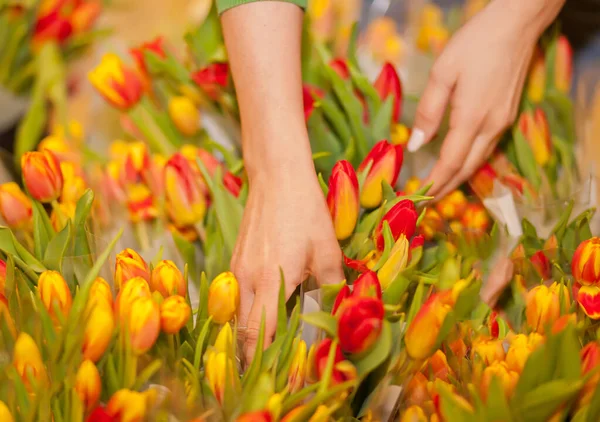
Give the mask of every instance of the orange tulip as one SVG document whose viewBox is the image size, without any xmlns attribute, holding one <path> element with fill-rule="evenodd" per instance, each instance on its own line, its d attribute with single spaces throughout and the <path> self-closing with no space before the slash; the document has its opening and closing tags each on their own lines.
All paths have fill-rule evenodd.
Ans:
<svg viewBox="0 0 600 422">
<path fill-rule="evenodd" d="M 257 411 L 245 413 L 236 418 L 236 422 L 270 422 L 274 421 L 272 414 L 268 411 Z"/>
<path fill-rule="evenodd" d="M 584 376 L 589 373 L 600 365 L 600 346 L 598 342 L 590 342 L 580 350 L 580 356 L 582 367 L 582 375 Z M 600 380 L 600 373 L 596 372 L 587 382 L 585 385 L 580 398 L 580 405 L 584 405 L 590 402 Z"/>
<path fill-rule="evenodd" d="M 81 365 L 76 375 L 75 385 L 75 389 L 81 401 L 84 405 L 86 410 L 91 410 L 99 400 L 101 391 L 101 379 L 97 368 L 91 360 L 85 360 Z"/>
<path fill-rule="evenodd" d="M 191 316 L 191 308 L 184 298 L 176 295 L 168 297 L 163 301 L 160 307 L 160 322 L 162 331 L 168 334 L 174 334 L 179 332 L 185 325 Z"/>
<path fill-rule="evenodd" d="M 421 406 L 430 399 L 428 389 L 428 380 L 426 376 L 421 372 L 416 372 L 410 380 L 407 386 L 406 391 L 406 402 L 411 405 L 416 405 Z"/>
<path fill-rule="evenodd" d="M 63 178 L 59 162 L 55 155 L 48 151 L 39 152 L 35 151 L 26 153 L 21 157 L 21 167 L 23 175 L 23 180 L 28 191 L 33 198 L 41 202 L 50 202 L 58 199 L 61 194 L 63 187 Z"/>
<path fill-rule="evenodd" d="M 348 238 L 353 234 L 360 212 L 358 179 L 352 166 L 347 160 L 343 160 L 336 163 L 329 179 L 329 189 L 327 197 L 327 202 L 332 218 L 337 239 L 344 240 Z"/>
<path fill-rule="evenodd" d="M 498 178 L 497 174 L 493 167 L 490 164 L 486 163 L 479 168 L 475 174 L 470 177 L 469 184 L 470 186 L 478 197 L 483 199 L 491 196 L 493 192 L 494 185 L 494 181 Z"/>
<path fill-rule="evenodd" d="M 127 207 L 129 211 L 130 220 L 135 223 L 152 220 L 159 216 L 159 212 L 155 204 L 155 196 L 147 185 L 140 183 L 135 183 L 137 184 L 128 185 L 126 189 L 127 199 Z"/>
<path fill-rule="evenodd" d="M 150 272 L 148 266 L 142 257 L 135 251 L 133 249 L 127 248 L 120 252 L 116 257 L 115 272 L 114 277 L 117 289 L 121 289 L 125 282 L 136 277 L 140 277 L 149 283 L 150 278 Z"/>
<path fill-rule="evenodd" d="M 48 271 L 43 272 L 39 277 L 37 287 L 40 298 L 45 307 L 51 315 L 55 315 L 55 310 L 57 309 L 66 317 L 70 310 L 72 302 L 72 297 L 68 285 L 60 273 L 56 271 Z"/>
<path fill-rule="evenodd" d="M 17 184 L 13 182 L 9 182 L 0 185 L 0 213 L 4 221 L 10 228 L 17 229 L 22 229 L 31 225 L 32 219 L 32 205 L 30 199 L 25 195 Z"/>
<path fill-rule="evenodd" d="M 404 340 L 409 356 L 415 360 L 423 360 L 430 356 L 436 343 L 439 332 L 444 321 L 454 303 L 451 290 L 431 295 L 421 307 L 407 329 Z"/>
<path fill-rule="evenodd" d="M 444 222 L 442 218 L 437 211 L 433 208 L 426 208 L 425 214 L 418 227 L 418 232 L 423 236 L 425 240 L 432 240 L 436 235 L 442 231 L 444 226 Z"/>
<path fill-rule="evenodd" d="M 428 360 L 422 371 L 426 375 L 431 375 L 438 379 L 440 379 L 444 381 L 448 381 L 448 375 L 454 374 L 448 363 L 446 356 L 442 350 L 437 350 Z"/>
<path fill-rule="evenodd" d="M 173 261 L 167 260 L 163 260 L 154 267 L 152 271 L 150 284 L 153 291 L 158 291 L 164 298 L 174 294 L 176 295 L 185 296 L 187 292 L 187 283 L 182 274 Z"/>
<path fill-rule="evenodd" d="M 488 215 L 483 205 L 476 203 L 471 203 L 467 205 L 467 206 L 462 217 L 461 222 L 464 228 L 471 231 L 479 232 L 483 232 L 487 231 L 490 225 L 490 220 Z"/>
<path fill-rule="evenodd" d="M 143 94 L 143 85 L 142 81 L 136 72 L 132 69 L 124 65 L 119 57 L 114 54 L 105 54 L 100 64 L 88 74 L 89 80 L 99 93 L 109 102 L 116 107 L 122 110 L 126 110 L 137 104 Z"/>
<path fill-rule="evenodd" d="M 128 313 L 128 332 L 132 348 L 135 353 L 140 355 L 146 352 L 153 346 L 157 339 L 160 332 L 161 324 L 161 320 L 160 311 L 158 305 L 154 302 L 152 298 L 143 296 L 133 301 Z"/>
<path fill-rule="evenodd" d="M 544 340 L 543 336 L 534 332 L 529 335 L 519 334 L 515 336 L 512 340 L 506 356 L 506 363 L 509 370 L 514 371 L 520 374 L 522 371 L 529 356 Z"/>
<path fill-rule="evenodd" d="M 596 285 L 600 285 L 600 237 L 594 237 L 582 242 L 577 248 L 572 258 L 571 267 L 572 274 L 576 282 L 586 286 Z"/>
<path fill-rule="evenodd" d="M 89 308 L 89 313 L 85 322 L 84 335 L 82 347 L 82 353 L 85 359 L 89 359 L 93 362 L 97 362 L 102 356 L 108 347 L 112 338 L 115 327 L 115 320 L 112 308 L 101 300 L 95 302 L 95 304 Z"/>
<path fill-rule="evenodd" d="M 396 146 L 389 144 L 386 140 L 382 140 L 375 145 L 362 162 L 358 169 L 359 173 L 364 172 L 369 165 L 371 166 L 361 190 L 360 195 L 360 202 L 362 206 L 368 209 L 374 208 L 380 205 L 383 199 L 382 181 L 386 181 L 392 188 L 396 183 L 403 161 L 403 150 L 401 146 Z"/>
<path fill-rule="evenodd" d="M 90 290 L 88 301 L 88 307 L 95 306 L 96 302 L 101 302 L 111 308 L 113 304 L 113 299 L 112 290 L 110 286 L 106 280 L 101 277 L 97 277 L 92 283 Z"/>
<path fill-rule="evenodd" d="M 570 293 L 565 285 L 554 282 L 550 287 L 543 285 L 536 286 L 527 294 L 526 317 L 528 326 L 542 335 L 546 325 L 551 323 L 560 317 L 561 310 L 561 296 L 562 294 L 563 309 L 569 309 L 570 303 Z"/>
</svg>

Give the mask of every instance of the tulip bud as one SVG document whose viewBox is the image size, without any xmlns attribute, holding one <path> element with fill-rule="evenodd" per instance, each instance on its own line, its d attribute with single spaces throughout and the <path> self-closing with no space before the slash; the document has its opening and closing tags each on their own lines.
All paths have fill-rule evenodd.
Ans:
<svg viewBox="0 0 600 422">
<path fill-rule="evenodd" d="M 177 96 L 170 99 L 168 106 L 169 116 L 179 131 L 186 136 L 192 136 L 198 132 L 200 120 L 200 114 L 195 104 L 188 98 L 184 96 Z"/>
<path fill-rule="evenodd" d="M 391 208 L 384 216 L 374 232 L 374 236 L 377 247 L 380 251 L 383 251 L 385 244 L 383 233 L 383 224 L 386 220 L 389 225 L 394 241 L 398 240 L 402 234 L 406 239 L 410 239 L 416 231 L 416 224 L 418 217 L 414 204 L 411 200 L 406 199 L 400 201 Z"/>
<path fill-rule="evenodd" d="M 552 155 L 552 147 L 551 134 L 545 112 L 540 108 L 536 108 L 534 112 L 528 111 L 524 111 L 519 118 L 518 126 L 528 143 L 533 153 L 535 160 L 538 165 L 543 166 L 549 162 Z"/>
<path fill-rule="evenodd" d="M 495 378 L 499 380 L 506 397 L 511 397 L 519 378 L 519 373 L 509 370 L 505 362 L 495 361 L 485 368 L 482 376 L 481 387 L 483 396 L 486 398 L 493 378 Z"/>
<path fill-rule="evenodd" d="M 24 183 L 31 196 L 35 199 L 41 202 L 50 202 L 56 200 L 61 194 L 63 186 L 63 178 L 59 162 L 53 153 L 46 151 L 40 152 L 35 151 L 24 153 L 21 159 L 21 165 Z"/>
<path fill-rule="evenodd" d="M 516 335 L 512 340 L 506 356 L 506 363 L 509 370 L 514 371 L 520 374 L 521 373 L 530 354 L 544 341 L 543 336 L 537 333 L 531 333 L 529 337 L 523 334 Z"/>
<path fill-rule="evenodd" d="M 304 84 L 303 87 L 303 100 L 305 120 L 307 123 L 312 113 L 316 107 L 316 102 L 315 97 L 319 98 L 323 98 L 326 94 L 318 88 Z"/>
<path fill-rule="evenodd" d="M 110 420 L 117 420 L 121 422 L 142 422 L 145 418 L 148 406 L 148 397 L 147 393 L 142 393 L 125 389 L 121 389 L 114 393 L 110 399 L 106 407 L 106 412 L 112 419 Z"/>
<path fill-rule="evenodd" d="M 552 274 L 551 273 L 551 266 L 550 262 L 546 256 L 543 251 L 538 251 L 534 253 L 530 259 L 530 261 L 534 268 L 537 274 L 542 280 L 546 280 L 551 278 Z"/>
<path fill-rule="evenodd" d="M 227 382 L 231 382 L 233 379 L 233 364 L 225 352 L 210 352 L 205 355 L 205 377 L 212 392 L 215 397 L 220 404 L 223 403 L 226 385 Z"/>
<path fill-rule="evenodd" d="M 444 226 L 444 222 L 442 218 L 437 211 L 433 208 L 425 208 L 425 214 L 418 227 L 419 234 L 423 236 L 425 240 L 432 240 L 435 236 L 443 230 Z"/>
<path fill-rule="evenodd" d="M 32 205 L 30 199 L 25 195 L 17 184 L 12 182 L 0 184 L 0 213 L 5 223 L 12 229 L 21 229 L 30 226 L 32 219 Z"/>
<path fill-rule="evenodd" d="M 581 308 L 588 317 L 594 320 L 600 319 L 600 287 L 597 285 L 588 286 L 575 283 L 573 286 L 574 295 Z"/>
<path fill-rule="evenodd" d="M 505 353 L 502 342 L 501 340 L 493 339 L 489 339 L 483 338 L 477 340 L 473 342 L 471 350 L 471 359 L 475 359 L 475 356 L 479 356 L 480 359 L 487 365 L 489 365 L 496 361 L 504 361 Z"/>
<path fill-rule="evenodd" d="M 549 287 L 542 285 L 536 286 L 527 294 L 526 313 L 526 317 L 528 326 L 542 335 L 546 325 L 558 319 L 561 313 L 561 300 L 563 305 L 563 309 L 567 310 L 570 305 L 570 295 L 566 285 L 555 282 Z"/>
<path fill-rule="evenodd" d="M 145 57 L 145 52 L 151 52 L 159 57 L 164 59 L 166 55 L 164 48 L 164 41 L 163 37 L 159 36 L 153 40 L 143 43 L 138 47 L 130 49 L 130 53 L 133 57 L 136 63 L 138 68 L 142 73 L 147 74 L 148 72 Z"/>
<path fill-rule="evenodd" d="M 385 63 L 378 77 L 373 85 L 377 91 L 382 100 L 386 100 L 390 96 L 392 96 L 393 102 L 392 122 L 397 122 L 400 120 L 402 108 L 402 84 L 394 66 L 390 63 Z"/>
<path fill-rule="evenodd" d="M 191 315 L 191 309 L 189 305 L 182 296 L 170 296 L 163 301 L 160 307 L 160 322 L 162 331 L 168 334 L 174 334 L 180 331 L 188 321 Z"/>
<path fill-rule="evenodd" d="M 58 207 L 53 209 L 51 213 L 50 219 L 52 227 L 56 232 L 60 232 L 66 225 L 69 220 L 73 221 L 75 216 L 76 210 L 76 204 L 72 202 L 66 203 L 60 203 Z"/>
<path fill-rule="evenodd" d="M 236 418 L 236 422 L 273 422 L 274 420 L 272 414 L 268 411 L 257 411 L 245 413 Z"/>
<path fill-rule="evenodd" d="M 573 277 L 575 281 L 585 286 L 596 285 L 600 285 L 600 237 L 594 237 L 580 243 L 573 256 L 571 263 L 571 269 Z"/>
<path fill-rule="evenodd" d="M 558 259 L 558 248 L 559 250 L 558 240 L 555 234 L 552 234 L 546 241 L 544 244 L 543 250 L 545 255 L 548 259 L 553 260 L 553 261 Z"/>
<path fill-rule="evenodd" d="M 45 307 L 48 311 L 50 315 L 55 315 L 55 309 L 57 309 L 66 317 L 70 310 L 72 302 L 72 297 L 69 288 L 61 274 L 55 271 L 46 270 L 39 277 L 37 287 L 40 298 Z"/>
<path fill-rule="evenodd" d="M 337 240 L 344 240 L 351 236 L 354 231 L 360 212 L 358 180 L 353 167 L 348 161 L 343 160 L 336 163 L 329 179 L 329 191 L 327 197 L 327 202 L 333 222 Z"/>
<path fill-rule="evenodd" d="M 224 272 L 217 276 L 212 282 L 209 287 L 208 306 L 208 312 L 215 322 L 219 324 L 223 324 L 233 319 L 236 314 L 239 307 L 240 295 L 238 282 L 233 273 L 229 272 Z"/>
<path fill-rule="evenodd" d="M 105 54 L 102 58 L 101 62 L 96 68 L 89 72 L 88 77 L 91 83 L 98 92 L 110 103 L 114 106 L 122 110 L 126 110 L 137 104 L 143 94 L 143 82 L 134 70 L 124 65 L 119 57 L 114 54 Z"/>
<path fill-rule="evenodd" d="M 90 290 L 88 301 L 88 307 L 95 306 L 96 302 L 101 302 L 112 308 L 113 303 L 113 299 L 112 290 L 110 286 L 106 280 L 101 277 L 97 277 L 92 283 Z"/>
<path fill-rule="evenodd" d="M 428 422 L 428 418 L 426 416 L 424 412 L 419 406 L 413 405 L 406 409 L 402 415 L 400 422 Z"/>
<path fill-rule="evenodd" d="M 486 163 L 478 169 L 468 182 L 471 188 L 479 198 L 483 199 L 489 197 L 493 194 L 494 185 L 494 181 L 498 178 L 497 174 L 493 167 L 488 163 Z"/>
<path fill-rule="evenodd" d="M 490 220 L 488 215 L 485 209 L 482 204 L 476 203 L 471 203 L 467 205 L 467 206 L 462 217 L 461 222 L 464 227 L 469 230 L 481 233 L 487 231 L 490 225 Z"/>
<path fill-rule="evenodd" d="M 426 374 L 431 374 L 436 378 L 441 380 L 448 381 L 448 375 L 454 373 L 448 364 L 446 356 L 443 351 L 438 349 L 429 359 L 427 363 L 422 371 Z"/>
<path fill-rule="evenodd" d="M 300 339 L 301 340 L 296 340 L 297 345 L 296 346 L 294 355 L 291 362 L 288 374 L 288 384 L 291 395 L 301 390 L 304 386 L 305 377 L 307 369 L 307 347 L 305 341 Z"/>
<path fill-rule="evenodd" d="M 75 389 L 86 410 L 91 410 L 99 400 L 101 391 L 101 379 L 97 368 L 91 360 L 84 360 L 78 370 L 75 382 Z"/>
<path fill-rule="evenodd" d="M 45 382 L 46 378 L 46 368 L 43 362 L 39 349 L 33 339 L 26 332 L 21 332 L 18 337 L 15 344 L 13 354 L 13 364 L 29 391 L 30 390 L 29 377 L 35 379 L 38 383 Z"/>
<path fill-rule="evenodd" d="M 149 286 L 146 280 L 140 277 L 135 277 L 125 282 L 117 296 L 115 302 L 115 313 L 117 317 L 121 317 L 121 322 L 125 321 L 133 302 L 141 297 L 150 297 L 151 295 Z"/>
<path fill-rule="evenodd" d="M 534 104 L 540 103 L 544 99 L 546 86 L 546 66 L 543 52 L 538 48 L 536 48 L 530 67 L 527 88 L 527 96 Z"/>
<path fill-rule="evenodd" d="M 597 340 L 589 343 L 580 350 L 580 357 L 582 368 L 582 376 L 586 375 L 597 368 L 600 364 L 600 346 Z M 580 396 L 579 405 L 582 406 L 590 402 L 600 380 L 600 374 L 596 371 L 595 375 L 588 379 Z"/>
<path fill-rule="evenodd" d="M 569 42 L 566 36 L 562 35 L 557 38 L 555 61 L 554 76 L 554 85 L 559 92 L 563 94 L 569 94 L 571 87 L 573 71 L 573 51 Z"/>
<path fill-rule="evenodd" d="M 161 315 L 158 305 L 149 297 L 140 297 L 132 302 L 131 306 L 128 313 L 128 332 L 131 343 L 132 349 L 136 354 L 140 355 L 148 351 L 154 344 L 158 337 L 161 326 Z"/>
<path fill-rule="evenodd" d="M 160 262 L 153 268 L 151 276 L 151 284 L 152 290 L 160 292 L 163 297 L 167 297 L 171 295 L 179 295 L 185 297 L 187 290 L 187 284 L 182 274 L 173 261 L 168 260 L 164 260 Z"/>
<path fill-rule="evenodd" d="M 338 322 L 338 332 L 340 340 L 340 345 L 343 351 L 352 354 L 359 354 L 369 349 L 375 342 L 379 336 L 383 326 L 384 310 L 382 301 L 380 299 L 368 297 L 353 296 L 345 301 L 340 314 Z"/>
<path fill-rule="evenodd" d="M 347 298 L 351 296 L 352 294 L 348 285 L 344 285 L 337 295 L 332 308 L 332 315 L 336 315 L 338 311 Z"/>
<path fill-rule="evenodd" d="M 457 220 L 461 218 L 467 207 L 468 203 L 467 199 L 462 191 L 456 190 L 446 196 L 436 203 L 436 208 L 439 213 L 444 219 L 449 220 Z"/>
<path fill-rule="evenodd" d="M 191 226 L 203 220 L 206 209 L 206 200 L 201 185 L 201 179 L 195 174 L 193 169 L 186 158 L 181 153 L 177 153 L 170 158 L 165 167 L 164 173 L 166 198 L 170 217 L 175 224 L 179 226 Z"/>
<path fill-rule="evenodd" d="M 195 72 L 191 76 L 192 80 L 213 100 L 219 100 L 223 91 L 227 87 L 229 78 L 229 67 L 228 63 L 211 63 L 211 64 Z"/>
<path fill-rule="evenodd" d="M 360 193 L 360 202 L 362 206 L 368 209 L 374 208 L 380 205 L 383 199 L 382 181 L 386 181 L 392 188 L 396 183 L 403 161 L 403 150 L 401 146 L 394 146 L 383 140 L 375 145 L 365 158 L 359 167 L 359 172 L 363 172 L 370 164 L 371 167 L 366 177 Z"/>
<path fill-rule="evenodd" d="M 309 353 L 307 373 L 311 380 L 320 380 L 325 371 L 330 350 L 333 344 L 331 339 L 326 338 L 315 347 L 311 346 Z M 339 384 L 348 381 L 352 380 L 357 378 L 356 368 L 349 361 L 345 360 L 339 344 L 335 348 L 334 366 L 331 380 L 333 385 Z"/>
<path fill-rule="evenodd" d="M 150 278 L 150 272 L 148 266 L 142 257 L 137 252 L 127 247 L 116 256 L 115 272 L 114 277 L 117 289 L 121 289 L 126 281 L 136 277 L 140 277 L 149 283 Z"/>
<path fill-rule="evenodd" d="M 496 311 L 492 311 L 489 316 L 488 321 L 488 327 L 490 334 L 491 338 L 498 339 L 499 334 L 499 330 L 498 315 Z"/>
<path fill-rule="evenodd" d="M 404 235 L 402 233 L 391 250 L 387 260 L 380 269 L 377 274 L 381 282 L 382 289 L 386 289 L 394 281 L 407 266 L 410 254 L 409 247 L 409 243 Z"/>
<path fill-rule="evenodd" d="M 0 401 L 0 420 L 4 422 L 14 422 L 14 420 L 7 406 L 4 402 Z"/>
<path fill-rule="evenodd" d="M 369 270 L 358 277 L 353 284 L 353 291 L 352 296 L 357 297 L 368 297 L 380 299 L 382 298 L 382 288 L 376 273 Z"/>
<path fill-rule="evenodd" d="M 409 325 L 404 338 L 406 349 L 410 357 L 416 360 L 423 360 L 430 356 L 436 343 L 439 332 L 446 317 L 454 303 L 451 292 L 447 291 L 431 295 L 421 307 L 414 318 Z"/>
<path fill-rule="evenodd" d="M 85 322 L 84 337 L 82 347 L 82 351 L 84 358 L 96 362 L 100 359 L 108 347 L 112 338 L 115 325 L 115 321 L 112 309 L 108 305 L 101 301 L 97 301 L 89 310 L 89 314 Z"/>
<path fill-rule="evenodd" d="M 225 323 L 220 330 L 218 334 L 214 344 L 214 348 L 216 352 L 222 352 L 228 354 L 233 354 L 233 334 L 230 323 Z"/>
</svg>

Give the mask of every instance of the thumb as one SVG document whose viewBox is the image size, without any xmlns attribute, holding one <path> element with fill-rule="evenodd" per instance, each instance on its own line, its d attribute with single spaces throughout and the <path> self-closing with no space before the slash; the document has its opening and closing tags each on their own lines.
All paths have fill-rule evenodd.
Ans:
<svg viewBox="0 0 600 422">
<path fill-rule="evenodd" d="M 448 82 L 447 78 L 442 78 L 438 77 L 436 71 L 432 69 L 426 88 L 418 105 L 411 135 L 407 145 L 408 152 L 415 152 L 423 145 L 431 140 L 438 130 L 448 104 L 452 90 L 452 83 Z"/>
<path fill-rule="evenodd" d="M 273 300 L 273 297 L 277 297 L 277 293 L 261 292 L 256 292 L 248 318 L 244 341 L 244 356 L 246 360 L 246 364 L 250 364 L 253 360 L 259 338 L 263 313 L 265 316 L 265 334 L 263 347 L 267 347 L 271 342 L 276 330 L 277 322 L 277 300 Z"/>
</svg>

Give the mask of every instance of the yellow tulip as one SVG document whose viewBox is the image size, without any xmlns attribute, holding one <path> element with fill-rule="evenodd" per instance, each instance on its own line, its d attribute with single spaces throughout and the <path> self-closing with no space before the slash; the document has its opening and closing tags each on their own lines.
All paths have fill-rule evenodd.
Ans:
<svg viewBox="0 0 600 422">
<path fill-rule="evenodd" d="M 233 319 L 237 312 L 239 306 L 240 298 L 239 287 L 238 282 L 233 273 L 229 272 L 224 272 L 217 276 L 210 285 L 208 296 L 208 312 L 216 323 L 223 324 Z"/>
<path fill-rule="evenodd" d="M 100 398 L 101 388 L 101 379 L 97 368 L 91 360 L 85 360 L 81 365 L 76 375 L 75 389 L 82 403 L 88 411 L 93 408 Z"/>
<path fill-rule="evenodd" d="M 167 260 L 163 260 L 157 264 L 152 271 L 151 276 L 151 290 L 160 292 L 163 297 L 167 297 L 173 294 L 185 296 L 187 292 L 187 283 L 182 274 L 173 261 Z"/>
<path fill-rule="evenodd" d="M 45 307 L 51 315 L 54 315 L 56 307 L 64 316 L 67 316 L 70 310 L 72 303 L 72 297 L 69 288 L 61 274 L 56 271 L 52 271 L 46 270 L 39 276 L 37 288 L 40 298 Z"/>
<path fill-rule="evenodd" d="M 191 309 L 189 305 L 182 296 L 170 296 L 161 303 L 160 310 L 160 322 L 162 331 L 168 334 L 174 334 L 179 332 L 187 322 L 191 315 Z"/>
</svg>

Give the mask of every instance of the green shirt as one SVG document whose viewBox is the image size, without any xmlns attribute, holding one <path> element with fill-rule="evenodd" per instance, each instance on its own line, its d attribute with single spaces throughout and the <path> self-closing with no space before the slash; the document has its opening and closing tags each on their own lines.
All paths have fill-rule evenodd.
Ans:
<svg viewBox="0 0 600 422">
<path fill-rule="evenodd" d="M 216 0 L 218 12 L 220 14 L 229 9 L 243 4 L 259 1 L 274 1 L 272 0 Z M 306 8 L 307 0 L 276 0 L 290 3 L 295 4 L 303 8 Z"/>
</svg>

